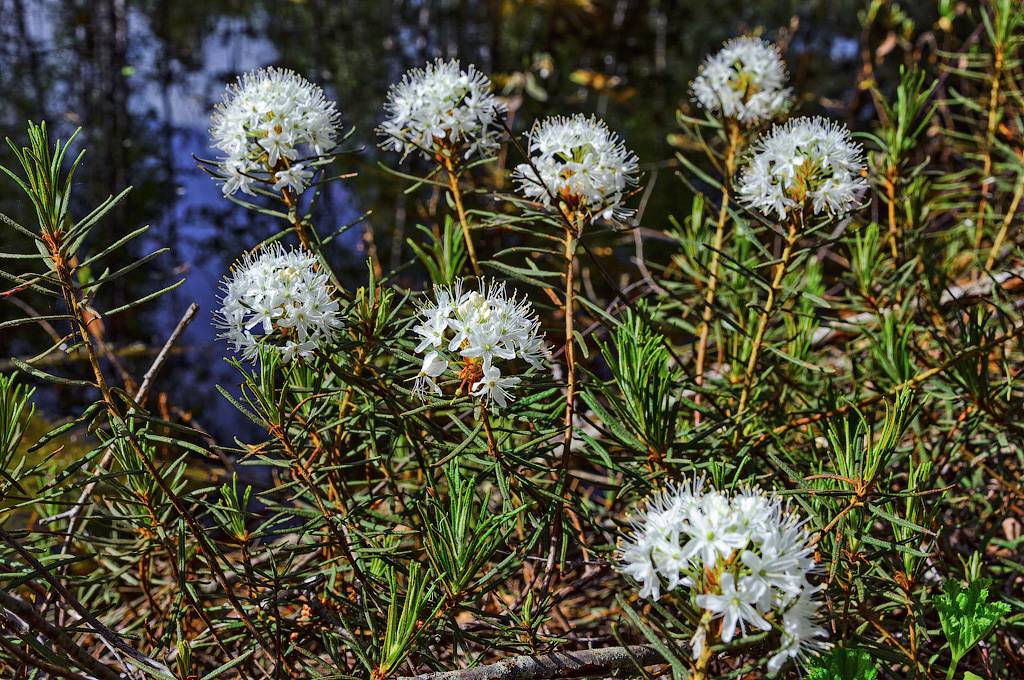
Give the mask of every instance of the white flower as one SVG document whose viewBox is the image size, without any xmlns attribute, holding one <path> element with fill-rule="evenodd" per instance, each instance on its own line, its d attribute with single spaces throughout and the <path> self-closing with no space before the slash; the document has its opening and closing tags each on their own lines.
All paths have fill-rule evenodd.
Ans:
<svg viewBox="0 0 1024 680">
<path fill-rule="evenodd" d="M 296 163 L 283 170 L 278 171 L 274 174 L 275 180 L 273 187 L 277 192 L 287 187 L 292 189 L 297 193 L 301 193 L 308 184 L 313 172 L 305 169 L 304 163 Z"/>
<path fill-rule="evenodd" d="M 787 73 L 777 47 L 761 39 L 750 37 L 739 37 L 727 41 L 721 50 L 705 60 L 692 84 L 692 92 L 699 105 L 712 114 L 734 119 L 746 124 L 753 125 L 770 120 L 785 112 L 789 108 L 791 90 L 785 86 Z"/>
<path fill-rule="evenodd" d="M 300 193 L 307 187 L 312 174 L 299 159 L 313 159 L 329 152 L 334 147 L 339 120 L 335 104 L 325 98 L 323 90 L 290 70 L 274 68 L 268 68 L 243 74 L 235 84 L 228 86 L 222 102 L 216 106 L 212 116 L 210 133 L 215 147 L 223 154 L 218 163 L 225 196 L 240 190 L 251 195 L 256 185 L 263 183 L 279 191 L 286 187 Z"/>
<path fill-rule="evenodd" d="M 828 644 L 824 639 L 828 636 L 825 628 L 817 624 L 818 616 L 821 606 L 813 597 L 815 589 L 810 588 L 803 591 L 800 596 L 783 615 L 781 644 L 769 661 L 767 667 L 772 675 L 776 674 L 789 659 L 801 659 L 811 653 L 818 653 L 828 648 Z"/>
<path fill-rule="evenodd" d="M 513 390 L 522 378 L 507 374 L 515 369 L 511 363 L 521 359 L 536 369 L 547 352 L 538 319 L 529 302 L 507 292 L 503 283 L 481 281 L 476 289 L 465 290 L 462 280 L 458 280 L 451 288 L 435 287 L 433 303 L 422 307 L 419 314 L 420 322 L 412 328 L 419 340 L 414 352 L 424 354 L 424 363 L 413 387 L 413 392 L 422 395 L 427 388 L 436 393 L 441 392 L 435 380 L 450 368 L 475 397 L 503 409 L 514 398 Z"/>
<path fill-rule="evenodd" d="M 781 220 L 791 213 L 809 208 L 815 214 L 841 215 L 857 207 L 867 187 L 867 180 L 861 176 L 864 160 L 861 146 L 853 141 L 849 131 L 844 125 L 818 117 L 805 118 L 791 120 L 776 126 L 756 143 L 753 155 L 743 170 L 737 184 L 739 198 L 743 203 L 767 216 L 773 213 Z"/>
<path fill-rule="evenodd" d="M 428 386 L 432 392 L 438 395 L 442 393 L 441 389 L 437 384 L 435 379 L 444 373 L 448 366 L 448 362 L 440 358 L 437 352 L 431 351 L 424 358 L 422 366 L 416 377 L 413 390 L 418 393 L 423 393 Z"/>
<path fill-rule="evenodd" d="M 331 288 L 327 274 L 316 270 L 316 258 L 301 249 L 288 251 L 278 244 L 244 255 L 222 282 L 223 296 L 213 324 L 222 331 L 219 336 L 231 342 L 231 349 L 253 363 L 259 357 L 259 346 L 276 348 L 286 362 L 296 358 L 312 356 L 317 347 L 328 342 L 342 324 L 338 302 L 331 297 Z"/>
<path fill-rule="evenodd" d="M 627 219 L 633 212 L 622 207 L 627 191 L 638 183 L 638 159 L 600 119 L 577 114 L 571 117 L 551 117 L 535 123 L 528 135 L 529 162 L 518 165 L 514 174 L 520 193 L 528 199 L 551 206 L 561 202 L 571 211 L 579 210 L 591 215 L 602 215 L 606 218 Z"/>
<path fill-rule="evenodd" d="M 509 390 L 515 387 L 522 379 L 515 377 L 501 377 L 500 369 L 485 364 L 482 378 L 471 387 L 471 394 L 482 398 L 490 404 L 494 404 L 501 408 L 505 408 L 508 402 L 514 399 Z"/>
<path fill-rule="evenodd" d="M 785 661 L 823 648 L 824 629 L 816 623 L 820 606 L 812 596 L 819 589 L 808 581 L 815 568 L 809 534 L 802 520 L 778 499 L 753 488 L 730 495 L 704 486 L 702 478 L 672 487 L 648 500 L 645 509 L 631 521 L 633 532 L 619 543 L 618 559 L 621 571 L 641 584 L 640 596 L 657 600 L 664 592 L 685 589 L 693 605 L 712 619 L 722 618 L 719 640 L 728 644 L 738 629 L 745 635 L 748 629 L 771 630 L 773 621 L 780 631 L 782 645 L 770 662 L 777 671 Z M 709 633 L 702 622 L 691 643 L 696 658 L 705 647 Z"/>
<path fill-rule="evenodd" d="M 689 539 L 684 549 L 685 555 L 695 557 L 707 564 L 714 564 L 719 557 L 726 558 L 735 551 L 745 546 L 750 539 L 750 535 L 740 530 L 728 498 L 718 493 L 707 493 L 704 498 L 701 509 L 688 513 L 686 533 Z"/>
<path fill-rule="evenodd" d="M 744 621 L 762 630 L 770 630 L 771 626 L 754 608 L 753 603 L 757 601 L 759 594 L 758 589 L 751 587 L 748 578 L 742 578 L 737 588 L 734 575 L 728 571 L 721 575 L 719 586 L 719 594 L 704 594 L 696 597 L 696 602 L 699 606 L 712 613 L 714 618 L 723 618 L 721 633 L 722 642 L 732 641 L 737 625 L 745 635 Z"/>
<path fill-rule="evenodd" d="M 443 151 L 454 151 L 467 157 L 488 155 L 498 148 L 500 136 L 498 117 L 506 108 L 493 97 L 491 81 L 471 64 L 463 71 L 458 60 L 445 61 L 439 58 L 426 66 L 408 71 L 399 82 L 390 87 L 385 104 L 385 118 L 376 131 L 383 137 L 382 147 L 407 154 L 417 149 L 428 159 Z"/>
</svg>

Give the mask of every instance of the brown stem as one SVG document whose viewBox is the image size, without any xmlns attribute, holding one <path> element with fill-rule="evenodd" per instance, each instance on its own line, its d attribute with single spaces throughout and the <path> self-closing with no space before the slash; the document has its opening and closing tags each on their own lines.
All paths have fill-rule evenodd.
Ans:
<svg viewBox="0 0 1024 680">
<path fill-rule="evenodd" d="M 310 253 L 315 253 L 312 246 L 306 226 L 302 220 L 298 217 L 297 210 L 297 197 L 292 189 L 286 187 L 281 190 L 282 199 L 288 210 L 291 223 L 294 230 L 303 248 Z"/>
<path fill-rule="evenodd" d="M 728 135 L 724 163 L 724 173 L 721 191 L 721 204 L 713 242 L 707 289 L 705 293 L 704 307 L 696 354 L 695 382 L 698 387 L 703 384 L 705 362 L 718 280 L 718 274 L 725 227 L 727 222 L 731 182 L 735 169 L 735 158 L 740 139 L 740 126 L 734 119 L 727 120 Z M 694 409 L 694 425 L 700 425 L 700 409 Z M 694 401 L 698 406 L 701 402 L 701 395 L 699 391 L 695 395 Z"/>
<path fill-rule="evenodd" d="M 754 375 L 768 324 L 789 263 L 798 237 L 798 228 L 802 218 L 798 213 L 790 216 L 789 226 L 782 255 L 776 265 L 773 279 L 769 288 L 766 301 L 759 315 L 758 325 L 753 338 L 751 350 L 746 367 L 743 379 L 743 386 L 735 415 L 737 419 L 745 412 L 751 392 L 755 382 Z"/>
<path fill-rule="evenodd" d="M 1008 232 L 1009 227 L 1013 220 L 1019 207 L 1024 191 L 1024 176 L 1021 176 L 1018 181 L 1016 189 L 1010 205 L 1002 221 L 1000 229 L 994 241 L 985 265 L 985 270 L 991 270 L 993 266 Z"/>
<path fill-rule="evenodd" d="M 557 482 L 557 492 L 559 496 L 564 495 L 568 468 L 571 460 L 571 448 L 574 432 L 573 418 L 576 389 L 576 364 L 574 318 L 575 296 L 575 253 L 577 240 L 583 224 L 583 214 L 562 210 L 565 219 L 564 242 L 565 286 L 563 305 L 565 324 L 565 338 L 564 353 L 566 365 L 566 403 L 562 447 Z M 558 571 L 554 568 L 556 557 L 560 549 L 562 516 L 564 505 L 564 501 L 556 507 L 551 527 L 551 537 L 546 569 L 548 573 L 544 588 L 549 588 L 558 577 Z"/>
<path fill-rule="evenodd" d="M 450 192 L 454 202 L 472 268 L 476 276 L 481 276 L 481 270 L 477 258 L 469 227 L 468 219 L 463 204 L 458 179 L 452 158 L 448 153 L 441 153 L 442 162 L 448 178 Z"/>
<path fill-rule="evenodd" d="M 66 260 L 61 255 L 60 244 L 49 234 L 44 232 L 44 239 L 47 244 L 64 301 L 82 342 L 98 388 L 117 435 L 123 436 L 133 451 L 195 537 L 215 579 L 221 587 L 232 608 L 238 613 L 245 627 L 259 645 L 268 653 L 272 651 L 259 633 L 251 618 L 235 595 L 220 566 L 215 548 L 210 542 L 203 528 L 166 481 L 129 427 L 121 410 L 121 405 L 115 399 L 106 381 L 95 350 Z"/>
<path fill-rule="evenodd" d="M 975 251 L 979 250 L 984 236 L 984 222 L 990 191 L 990 184 L 992 165 L 992 150 L 998 119 L 998 106 L 1001 80 L 1004 61 L 1004 51 L 1002 43 L 995 45 L 994 62 L 989 97 L 985 144 L 983 151 L 983 166 L 981 176 L 981 198 L 979 202 L 975 238 Z"/>
<path fill-rule="evenodd" d="M 486 405 L 481 405 L 481 417 L 487 441 L 488 452 L 492 459 L 496 459 L 499 453 L 495 438 L 492 429 L 489 417 L 489 412 Z"/>
<path fill-rule="evenodd" d="M 567 227 L 565 233 L 565 244 L 564 253 L 566 270 L 565 281 L 564 311 L 565 321 L 565 352 L 567 388 L 566 395 L 566 408 L 564 421 L 565 431 L 563 439 L 562 464 L 564 468 L 567 464 L 573 436 L 574 403 L 576 390 L 576 360 L 575 353 L 574 320 L 575 293 L 574 288 L 575 250 L 577 233 Z"/>
</svg>

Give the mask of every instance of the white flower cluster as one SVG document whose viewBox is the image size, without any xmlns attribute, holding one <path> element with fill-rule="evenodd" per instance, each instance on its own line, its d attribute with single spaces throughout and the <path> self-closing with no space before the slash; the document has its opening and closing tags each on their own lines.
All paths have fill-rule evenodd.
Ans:
<svg viewBox="0 0 1024 680">
<path fill-rule="evenodd" d="M 220 309 L 215 318 L 215 325 L 223 331 L 219 337 L 229 340 L 233 350 L 254 363 L 258 357 L 260 345 L 276 347 L 285 361 L 312 355 L 316 347 L 328 341 L 336 330 L 342 326 L 338 302 L 331 297 L 329 279 L 326 273 L 315 270 L 316 258 L 304 250 L 287 251 L 278 244 L 257 251 L 246 253 L 234 269 L 222 282 L 223 296 Z"/>
<path fill-rule="evenodd" d="M 572 210 L 582 210 L 593 215 L 601 214 L 606 218 L 627 219 L 633 212 L 621 207 L 627 190 L 638 183 L 638 159 L 603 121 L 597 118 L 577 114 L 570 117 L 550 117 L 534 124 L 528 136 L 530 163 L 519 164 L 514 173 L 521 193 L 527 198 L 548 205 L 561 200 Z"/>
<path fill-rule="evenodd" d="M 444 147 L 462 152 L 466 158 L 474 155 L 483 156 L 495 151 L 499 145 L 500 129 L 496 124 L 498 117 L 506 108 L 493 97 L 491 81 L 471 64 L 463 71 L 458 60 L 445 61 L 439 58 L 434 62 L 407 72 L 400 81 L 389 88 L 385 104 L 385 119 L 376 131 L 385 139 L 381 146 L 407 154 L 418 149 L 430 159 Z"/>
<path fill-rule="evenodd" d="M 817 622 L 820 605 L 814 596 L 820 588 L 807 580 L 815 567 L 808 534 L 800 519 L 779 501 L 754 488 L 731 496 L 710 488 L 705 490 L 702 478 L 673 487 L 650 500 L 644 512 L 632 521 L 634 530 L 629 540 L 620 544 L 620 570 L 642 584 L 641 597 L 659 599 L 663 586 L 670 591 L 682 586 L 691 592 L 695 604 L 716 619 L 722 618 L 721 641 L 730 643 L 738 628 L 745 633 L 747 629 L 778 630 L 782 642 L 768 663 L 769 672 L 776 673 L 787 660 L 824 649 L 826 632 Z M 694 659 L 702 653 L 707 631 L 701 626 L 693 642 Z"/>
<path fill-rule="evenodd" d="M 760 39 L 751 37 L 739 37 L 727 41 L 721 50 L 705 60 L 692 84 L 692 90 L 695 100 L 710 113 L 733 119 L 749 125 L 755 125 L 772 119 L 789 109 L 791 90 L 785 86 L 787 75 L 785 66 L 776 46 Z"/>
<path fill-rule="evenodd" d="M 776 126 L 756 143 L 750 160 L 743 170 L 737 185 L 740 201 L 768 216 L 774 212 L 780 220 L 792 211 L 802 210 L 810 205 L 814 214 L 841 215 L 857 207 L 868 185 L 867 180 L 861 176 L 864 160 L 861 146 L 852 140 L 850 132 L 844 125 L 818 117 L 812 118 L 803 117 Z"/>
<path fill-rule="evenodd" d="M 219 162 L 225 196 L 241 191 L 252 194 L 256 183 L 271 184 L 276 192 L 288 187 L 300 193 L 306 188 L 313 173 L 308 166 L 311 161 L 334 148 L 339 117 L 334 103 L 326 99 L 323 90 L 292 71 L 273 67 L 247 73 L 227 88 L 223 101 L 217 105 L 212 116 L 210 133 L 215 145 L 224 155 Z"/>
<path fill-rule="evenodd" d="M 420 339 L 415 351 L 423 355 L 423 364 L 414 384 L 414 393 L 424 394 L 428 389 L 437 395 L 442 393 L 437 381 L 452 365 L 461 365 L 461 369 L 452 371 L 471 389 L 469 393 L 503 409 L 514 398 L 511 391 L 521 380 L 518 376 L 503 376 L 501 368 L 508 370 L 505 362 L 520 359 L 539 370 L 547 351 L 539 320 L 528 300 L 507 292 L 504 283 L 481 281 L 477 288 L 466 290 L 461 279 L 451 287 L 435 287 L 435 301 L 419 310 L 421 323 L 412 329 Z"/>
</svg>

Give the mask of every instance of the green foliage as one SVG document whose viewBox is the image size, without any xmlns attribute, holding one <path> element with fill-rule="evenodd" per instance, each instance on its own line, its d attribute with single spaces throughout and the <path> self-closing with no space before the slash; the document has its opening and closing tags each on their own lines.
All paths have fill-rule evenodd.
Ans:
<svg viewBox="0 0 1024 680">
<path fill-rule="evenodd" d="M 870 654 L 866 650 L 840 647 L 835 647 L 826 654 L 814 660 L 808 670 L 807 676 L 809 680 L 875 680 L 878 676 L 878 669 Z"/>
<path fill-rule="evenodd" d="M 944 582 L 942 593 L 935 596 L 933 603 L 938 613 L 941 626 L 951 653 L 952 659 L 947 677 L 953 677 L 954 672 L 961 659 L 976 645 L 990 635 L 1002 617 L 1009 613 L 1010 605 L 997 600 L 989 602 L 989 588 L 992 580 L 983 577 L 971 581 L 965 590 L 959 580 L 951 579 Z"/>
<path fill-rule="evenodd" d="M 35 389 L 19 384 L 15 376 L 0 374 L 0 471 L 9 482 L 9 467 L 20 448 L 25 431 L 26 422 L 33 417 L 35 407 L 31 400 Z"/>
<path fill-rule="evenodd" d="M 241 543 L 247 541 L 248 533 L 246 522 L 247 510 L 252 492 L 252 487 L 247 485 L 241 493 L 239 493 L 237 475 L 232 475 L 231 485 L 224 483 L 219 487 L 220 503 L 211 507 L 211 511 L 222 530 Z"/>
<path fill-rule="evenodd" d="M 675 678 L 762 676 L 788 625 L 777 617 L 726 644 L 686 583 L 648 602 L 618 569 L 618 548 L 648 494 L 687 479 L 725 489 L 758 487 L 783 496 L 810 533 L 831 652 L 807 644 L 784 674 L 843 680 L 936 676 L 947 638 L 953 672 L 999 677 L 1011 667 L 1012 630 L 997 625 L 1010 607 L 989 597 L 989 581 L 1020 572 L 1011 494 L 1021 486 L 1022 321 L 1019 302 L 1023 165 L 1019 4 L 998 0 L 963 9 L 944 2 L 936 24 L 906 6 L 871 0 L 860 15 L 861 78 L 827 93 L 792 84 L 820 102 L 857 92 L 843 103 L 870 150 L 862 208 L 841 217 L 804 209 L 782 223 L 749 210 L 733 188 L 764 128 L 697 113 L 684 96 L 675 130 L 645 129 L 643 136 L 671 143 L 643 159 L 648 183 L 625 206 L 643 209 L 626 225 L 589 213 L 570 196 L 556 196 L 554 208 L 518 197 L 509 170 L 522 162 L 525 102 L 499 155 L 460 163 L 457 182 L 441 182 L 453 150 L 418 156 L 374 191 L 412 216 L 416 231 L 387 233 L 393 253 L 385 266 L 376 250 L 385 242 L 367 226 L 367 267 L 356 275 L 331 268 L 342 257 L 336 237 L 355 223 L 322 234 L 311 207 L 354 162 L 338 148 L 308 162 L 317 173 L 311 193 L 293 197 L 265 186 L 238 204 L 279 228 L 267 241 L 303 244 L 326 274 L 344 326 L 300 360 L 263 346 L 252 364 L 229 357 L 233 377 L 218 393 L 253 424 L 230 441 L 217 441 L 199 427 L 209 414 L 183 412 L 168 357 L 204 366 L 217 359 L 173 336 L 149 364 L 120 360 L 121 326 L 109 317 L 150 305 L 178 283 L 163 281 L 152 294 L 129 285 L 165 253 L 141 251 L 145 229 L 109 219 L 124 190 L 76 218 L 82 158 L 32 124 L 10 176 L 34 225 L 0 217 L 18 252 L 0 253 L 1 300 L 18 300 L 0 331 L 22 333 L 31 356 L 12 356 L 0 380 L 0 606 L 13 614 L 0 632 L 0 676 L 46 677 L 48 667 L 106 680 L 136 672 L 177 680 L 290 677 L 384 678 L 474 666 L 525 654 L 507 667 L 528 668 L 538 656 L 623 645 L 615 667 L 567 668 L 565 672 L 653 677 L 655 667 L 623 668 L 622 654 L 659 659 Z M 454 353 L 440 393 L 413 393 L 425 354 L 414 329 L 433 284 L 475 286 L 474 251 L 484 269 L 531 304 L 546 335 L 541 368 L 515 366 L 515 398 L 501 408 L 472 394 L 485 362 Z M 558 92 L 561 78 L 598 100 L 612 123 L 632 115 L 624 83 L 583 69 L 567 74 L 564 53 L 530 55 L 522 72 L 494 76 L 511 98 Z M 54 383 L 44 402 L 78 405 L 47 433 L 27 432 L 36 380 Z M 604 18 L 601 2 L 559 6 L 559 20 L 580 28 Z M 508 32 L 522 31 L 519 6 L 507 10 Z M 988 635 L 999 638 L 984 657 L 969 651 Z M 672 64 L 673 78 L 696 71 L 697 61 Z M 694 654 L 696 630 L 707 633 L 707 654 Z"/>
<path fill-rule="evenodd" d="M 439 236 L 423 225 L 417 225 L 417 230 L 422 233 L 428 248 L 411 238 L 406 242 L 426 269 L 430 279 L 436 285 L 451 285 L 465 267 L 467 256 L 462 231 L 451 216 L 447 216 Z"/>
<path fill-rule="evenodd" d="M 475 498 L 477 485 L 473 479 L 464 479 L 456 463 L 446 466 L 445 474 L 448 487 L 444 492 L 448 503 L 443 503 L 433 494 L 422 503 L 420 510 L 424 520 L 424 549 L 449 603 L 456 604 L 466 593 L 485 587 L 485 582 L 477 580 L 488 575 L 484 570 L 485 565 L 492 559 L 494 552 L 505 540 L 509 523 L 516 513 L 510 512 L 496 513 Z"/>
<path fill-rule="evenodd" d="M 678 380 L 678 371 L 672 367 L 664 336 L 654 331 L 649 322 L 650 311 L 642 301 L 635 309 L 626 310 L 621 322 L 613 331 L 611 344 L 601 343 L 600 348 L 617 387 L 617 398 L 608 399 L 617 419 L 624 426 L 620 431 L 630 433 L 626 441 L 646 450 L 649 455 L 660 459 L 668 454 L 676 437 L 678 418 L 682 403 L 672 388 Z M 587 400 L 592 405 L 597 403 L 592 400 Z"/>
</svg>

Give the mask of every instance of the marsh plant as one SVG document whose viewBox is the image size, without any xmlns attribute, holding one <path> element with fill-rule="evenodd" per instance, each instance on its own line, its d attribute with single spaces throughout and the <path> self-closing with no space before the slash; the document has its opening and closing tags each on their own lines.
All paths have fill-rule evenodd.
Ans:
<svg viewBox="0 0 1024 680">
<path fill-rule="evenodd" d="M 362 282 L 333 269 L 343 232 L 315 221 L 318 198 L 350 173 L 363 131 L 344 130 L 345 92 L 330 93 L 291 70 L 269 68 L 242 75 L 210 114 L 211 158 L 198 161 L 229 200 L 280 225 L 270 239 L 251 241 L 221 281 L 216 310 L 188 310 L 138 383 L 111 353 L 110 318 L 163 304 L 181 280 L 138 291 L 125 304 L 108 302 L 130 274 L 166 251 L 143 251 L 145 228 L 126 228 L 110 243 L 94 234 L 128 190 L 84 211 L 75 199 L 75 173 L 88 172 L 90 156 L 39 123 L 11 143 L 4 177 L 24 198 L 21 212 L 1 220 L 15 246 L 2 257 L 3 291 L 25 314 L 0 323 L 1 332 L 41 338 L 35 355 L 11 357 L 0 386 L 0 669 L 1 677 L 193 680 L 279 678 L 804 677 L 822 679 L 1022 677 L 1024 427 L 1021 200 L 1024 191 L 1023 8 L 1012 0 L 940 5 L 941 22 L 921 32 L 904 18 L 900 40 L 880 47 L 875 29 L 898 11 L 876 2 L 864 14 L 862 93 L 873 100 L 874 119 L 849 119 L 789 83 L 786 46 L 758 36 L 737 36 L 697 66 L 669 137 L 677 152 L 670 160 L 636 157 L 627 137 L 595 115 L 571 112 L 513 124 L 487 73 L 455 60 L 432 60 L 383 92 L 377 140 L 388 171 L 378 175 L 420 202 L 422 223 L 402 265 L 392 270 L 370 256 Z M 211 323 L 237 379 L 218 391 L 263 434 L 219 443 L 168 408 L 175 396 L 165 363 L 189 323 Z M 42 434 L 32 401 L 50 383 L 87 406 Z M 649 196 L 673 182 L 670 213 L 653 214 Z M 192 362 L 223 360 L 195 352 Z"/>
</svg>

